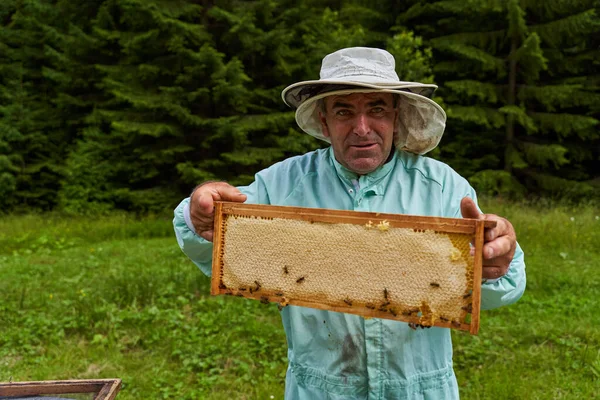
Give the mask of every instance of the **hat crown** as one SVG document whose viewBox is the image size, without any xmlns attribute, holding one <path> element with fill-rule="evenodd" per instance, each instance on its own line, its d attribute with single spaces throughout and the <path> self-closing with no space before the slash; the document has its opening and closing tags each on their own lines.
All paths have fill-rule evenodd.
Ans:
<svg viewBox="0 0 600 400">
<path fill-rule="evenodd" d="M 395 61 L 393 56 L 388 52 L 382 49 L 362 47 L 355 47 L 342 49 L 328 55 L 323 59 L 320 74 L 320 80 L 331 80 L 346 79 L 352 81 L 361 81 L 368 77 L 370 82 L 380 81 L 388 84 L 394 82 L 400 82 L 399 78 L 395 70 Z"/>
</svg>

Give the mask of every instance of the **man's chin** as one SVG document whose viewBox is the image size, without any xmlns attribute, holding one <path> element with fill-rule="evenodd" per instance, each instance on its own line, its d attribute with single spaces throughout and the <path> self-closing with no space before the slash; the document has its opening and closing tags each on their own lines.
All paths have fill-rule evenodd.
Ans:
<svg viewBox="0 0 600 400">
<path fill-rule="evenodd" d="M 379 160 L 369 159 L 355 159 L 348 163 L 348 167 L 351 171 L 360 175 L 364 175 L 374 171 L 383 163 Z"/>
</svg>

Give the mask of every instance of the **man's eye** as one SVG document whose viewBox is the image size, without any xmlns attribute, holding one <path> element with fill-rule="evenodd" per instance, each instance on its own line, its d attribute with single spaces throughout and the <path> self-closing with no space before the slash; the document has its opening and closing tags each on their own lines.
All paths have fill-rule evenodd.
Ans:
<svg viewBox="0 0 600 400">
<path fill-rule="evenodd" d="M 346 116 L 350 115 L 350 111 L 348 110 L 338 110 L 336 113 L 337 116 Z"/>
<path fill-rule="evenodd" d="M 383 113 L 385 111 L 384 108 L 380 107 L 376 107 L 372 109 L 371 112 L 377 114 Z"/>
</svg>

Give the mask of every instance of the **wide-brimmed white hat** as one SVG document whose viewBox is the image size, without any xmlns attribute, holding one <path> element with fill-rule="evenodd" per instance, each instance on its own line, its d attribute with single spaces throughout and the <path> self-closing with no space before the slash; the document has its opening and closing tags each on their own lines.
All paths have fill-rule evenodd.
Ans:
<svg viewBox="0 0 600 400">
<path fill-rule="evenodd" d="M 443 109 L 430 98 L 437 87 L 436 85 L 413 82 L 400 81 L 396 72 L 394 57 L 387 51 L 375 48 L 354 47 L 339 50 L 326 56 L 322 63 L 319 80 L 304 81 L 293 84 L 283 90 L 282 97 L 286 104 L 296 109 L 296 121 L 301 129 L 312 136 L 330 143 L 329 139 L 323 135 L 319 114 L 318 100 L 328 96 L 356 93 L 383 92 L 395 93 L 401 96 L 398 106 L 399 115 L 394 142 L 396 149 L 404 150 L 423 155 L 437 146 L 445 129 L 446 115 Z"/>
</svg>

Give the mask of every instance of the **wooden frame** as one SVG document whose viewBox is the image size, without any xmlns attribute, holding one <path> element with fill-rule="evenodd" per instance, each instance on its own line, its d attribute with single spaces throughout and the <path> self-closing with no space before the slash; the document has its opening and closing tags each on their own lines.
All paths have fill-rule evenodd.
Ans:
<svg viewBox="0 0 600 400">
<path fill-rule="evenodd" d="M 95 394 L 94 400 L 114 400 L 121 387 L 121 379 L 97 379 L 95 380 L 70 380 L 48 381 L 12 382 L 0 382 L 0 396 L 38 396 L 53 395 L 76 394 Z"/>
<path fill-rule="evenodd" d="M 224 222 L 228 216 L 240 216 L 271 219 L 276 218 L 298 220 L 310 222 L 355 224 L 363 225 L 372 220 L 386 220 L 391 228 L 408 228 L 418 231 L 432 230 L 436 232 L 465 234 L 471 236 L 475 252 L 473 263 L 472 292 L 470 306 L 471 319 L 469 323 L 459 323 L 455 321 L 436 321 L 433 325 L 443 327 L 466 330 L 475 335 L 479 328 L 480 296 L 482 273 L 482 249 L 484 241 L 484 229 L 494 227 L 496 222 L 471 219 L 415 216 L 395 214 L 376 213 L 296 207 L 255 205 L 226 202 L 215 202 L 213 262 L 212 268 L 211 295 L 232 294 L 263 301 L 280 302 L 280 298 L 250 291 L 233 293 L 231 289 L 226 287 L 222 282 L 224 245 Z M 357 314 L 367 317 L 394 319 L 411 323 L 419 323 L 419 316 L 403 315 L 392 316 L 387 312 L 362 308 L 358 309 L 290 298 L 286 304 Z"/>
</svg>

